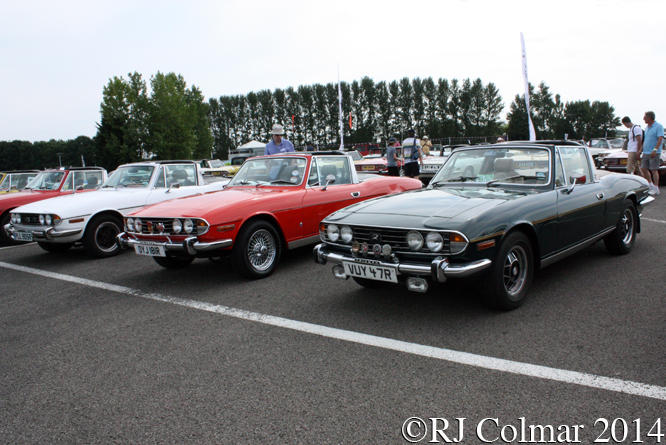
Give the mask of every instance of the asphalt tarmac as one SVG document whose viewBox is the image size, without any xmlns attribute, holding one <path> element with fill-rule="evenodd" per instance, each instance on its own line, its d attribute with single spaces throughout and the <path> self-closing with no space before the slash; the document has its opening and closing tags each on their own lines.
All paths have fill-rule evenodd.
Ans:
<svg viewBox="0 0 666 445">
<path fill-rule="evenodd" d="M 505 313 L 487 309 L 467 282 L 434 285 L 423 295 L 398 287 L 375 292 L 333 277 L 329 266 L 315 265 L 309 246 L 285 253 L 277 272 L 265 280 L 247 281 L 235 274 L 228 261 L 195 260 L 186 270 L 165 270 L 149 258 L 129 252 L 104 260 L 91 259 L 80 247 L 63 254 L 48 254 L 35 244 L 0 249 L 0 443 L 5 444 L 260 444 L 355 444 L 458 443 L 591 443 L 666 442 L 666 423 L 665 316 L 666 194 L 645 210 L 637 243 L 629 256 L 611 256 L 602 242 L 536 273 L 527 303 L 517 310 Z"/>
</svg>

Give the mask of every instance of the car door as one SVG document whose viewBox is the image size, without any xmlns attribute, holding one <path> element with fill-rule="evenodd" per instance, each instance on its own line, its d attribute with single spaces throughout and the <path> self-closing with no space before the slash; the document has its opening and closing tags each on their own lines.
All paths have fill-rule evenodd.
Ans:
<svg viewBox="0 0 666 445">
<path fill-rule="evenodd" d="M 558 239 L 560 248 L 567 248 L 595 235 L 601 231 L 603 227 L 606 201 L 609 197 L 604 196 L 604 188 L 599 182 L 595 182 L 587 153 L 584 147 L 556 147 L 556 180 L 558 223 Z M 582 178 L 583 176 L 586 182 L 573 184 L 574 178 Z"/>
<path fill-rule="evenodd" d="M 312 236 L 317 234 L 319 230 L 319 222 L 331 213 L 342 208 L 364 199 L 357 184 L 352 184 L 352 174 L 347 156 L 313 156 L 311 164 L 303 202 L 304 236 Z M 336 179 L 334 183 L 326 185 L 326 179 L 327 175 L 334 175 Z"/>
</svg>

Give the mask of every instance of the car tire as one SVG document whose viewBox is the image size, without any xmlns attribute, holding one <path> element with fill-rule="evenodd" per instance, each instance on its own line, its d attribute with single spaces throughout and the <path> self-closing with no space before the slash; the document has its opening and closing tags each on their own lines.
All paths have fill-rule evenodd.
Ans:
<svg viewBox="0 0 666 445">
<path fill-rule="evenodd" d="M 74 243 L 60 243 L 40 242 L 36 243 L 44 250 L 50 253 L 59 253 L 68 251 L 72 247 Z"/>
<path fill-rule="evenodd" d="M 534 271 L 534 265 L 532 247 L 530 242 L 526 235 L 518 231 L 514 231 L 505 238 L 500 246 L 497 257 L 490 269 L 489 279 L 484 281 L 480 289 L 485 296 L 487 304 L 496 309 L 507 311 L 518 308 L 525 302 L 531 283 Z"/>
<path fill-rule="evenodd" d="M 183 257 L 167 256 L 165 257 L 153 257 L 154 261 L 161 266 L 167 269 L 181 269 L 186 267 L 190 265 L 193 261 L 195 257 Z"/>
<path fill-rule="evenodd" d="M 17 241 L 7 235 L 4 229 L 5 225 L 10 223 L 10 218 L 11 216 L 9 211 L 0 217 L 0 245 L 14 245 L 25 244 L 26 242 Z"/>
<path fill-rule="evenodd" d="M 252 279 L 258 279 L 265 278 L 271 275 L 277 266 L 281 252 L 280 236 L 273 226 L 269 223 L 264 221 L 254 221 L 242 227 L 232 249 L 231 258 L 232 266 L 238 273 L 247 278 Z"/>
<path fill-rule="evenodd" d="M 632 249 L 635 243 L 637 226 L 637 215 L 633 202 L 626 200 L 622 212 L 616 224 L 616 229 L 604 238 L 604 243 L 607 249 L 611 254 L 618 255 L 628 254 Z"/>
<path fill-rule="evenodd" d="M 116 242 L 116 236 L 121 233 L 123 228 L 122 221 L 117 217 L 112 215 L 104 214 L 93 217 L 87 225 L 82 241 L 85 250 L 90 254 L 99 258 L 104 258 L 114 256 L 121 252 Z"/>
<path fill-rule="evenodd" d="M 361 286 L 368 289 L 379 289 L 388 287 L 389 283 L 381 281 L 372 280 L 358 277 L 352 277 L 355 282 Z"/>
</svg>

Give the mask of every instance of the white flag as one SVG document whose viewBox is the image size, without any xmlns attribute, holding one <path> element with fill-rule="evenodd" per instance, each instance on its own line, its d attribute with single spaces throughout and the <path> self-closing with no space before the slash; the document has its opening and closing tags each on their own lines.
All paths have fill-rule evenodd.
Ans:
<svg viewBox="0 0 666 445">
<path fill-rule="evenodd" d="M 530 102 L 529 85 L 527 69 L 526 54 L 524 39 L 522 32 L 521 33 L 522 61 L 523 76 L 524 80 L 525 94 L 525 98 L 526 106 L 529 128 L 530 141 L 536 141 L 536 135 L 534 127 L 531 119 L 530 110 Z"/>
<path fill-rule="evenodd" d="M 344 152 L 343 133 L 343 127 L 342 106 L 342 96 L 340 82 L 339 69 L 339 65 L 338 68 L 338 82 L 339 104 L 339 115 L 340 135 L 341 141 L 339 150 Z"/>
</svg>

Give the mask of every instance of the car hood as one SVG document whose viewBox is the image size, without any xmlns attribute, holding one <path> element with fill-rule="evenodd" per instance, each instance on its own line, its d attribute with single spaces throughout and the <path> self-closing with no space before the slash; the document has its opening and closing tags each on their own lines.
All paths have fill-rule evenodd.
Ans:
<svg viewBox="0 0 666 445">
<path fill-rule="evenodd" d="M 223 214 L 226 218 L 231 216 L 231 210 L 242 213 L 245 209 L 251 207 L 254 211 L 262 206 L 256 202 L 274 199 L 278 202 L 284 202 L 285 207 L 290 207 L 286 202 L 287 196 L 304 192 L 302 187 L 252 187 L 234 187 L 223 190 L 173 200 L 150 205 L 131 213 L 132 216 L 149 217 L 194 217 L 211 218 L 212 215 Z M 271 211 L 267 207 L 262 210 Z"/>
<path fill-rule="evenodd" d="M 0 195 L 0 213 L 7 209 L 13 208 L 37 201 L 44 200 L 57 194 L 57 191 L 41 191 L 23 190 L 18 192 Z"/>
<path fill-rule="evenodd" d="M 534 192 L 522 192 L 503 189 L 474 187 L 466 188 L 453 188 L 425 189 L 381 197 L 355 204 L 332 214 L 327 217 L 327 221 L 346 221 L 350 217 L 349 223 L 368 224 L 376 224 L 378 214 L 390 221 L 393 215 L 395 220 L 421 222 L 425 225 L 437 225 L 442 221 L 457 220 L 462 221 L 473 218 L 486 211 L 510 200 L 518 199 Z"/>
<path fill-rule="evenodd" d="M 58 214 L 63 219 L 75 216 L 80 216 L 94 213 L 99 210 L 104 209 L 119 209 L 135 207 L 145 205 L 146 199 L 150 192 L 150 189 L 140 188 L 110 188 L 92 191 L 82 192 L 51 198 L 25 205 L 20 208 L 20 212 L 29 213 L 49 213 Z"/>
</svg>

